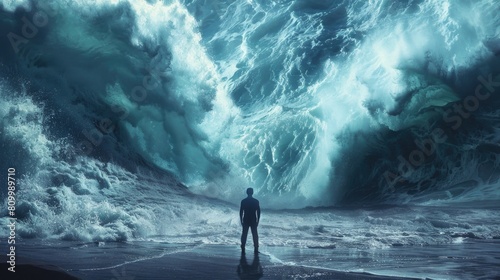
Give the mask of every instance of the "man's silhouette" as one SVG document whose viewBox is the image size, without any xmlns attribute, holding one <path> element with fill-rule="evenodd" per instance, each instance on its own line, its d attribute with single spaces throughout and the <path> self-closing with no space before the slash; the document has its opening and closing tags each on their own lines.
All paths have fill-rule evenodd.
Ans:
<svg viewBox="0 0 500 280">
<path fill-rule="evenodd" d="M 249 265 L 244 252 L 242 252 L 241 255 L 240 259 L 240 263 L 237 268 L 237 272 L 240 279 L 251 280 L 257 280 L 263 277 L 263 269 L 260 263 L 259 256 L 259 254 L 255 254 L 254 257 L 253 262 Z"/>
<path fill-rule="evenodd" d="M 253 189 L 249 187 L 246 192 L 248 197 L 241 201 L 240 212 L 240 221 L 242 225 L 241 247 L 243 254 L 245 251 L 245 246 L 247 238 L 248 233 L 248 229 L 251 228 L 255 252 L 258 252 L 258 237 L 257 228 L 260 218 L 260 210 L 259 201 L 252 197 L 253 193 Z"/>
</svg>

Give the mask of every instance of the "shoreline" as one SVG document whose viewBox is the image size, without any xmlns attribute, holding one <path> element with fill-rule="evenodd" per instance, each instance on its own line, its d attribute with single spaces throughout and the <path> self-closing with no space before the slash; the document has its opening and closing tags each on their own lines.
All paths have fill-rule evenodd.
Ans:
<svg viewBox="0 0 500 280">
<path fill-rule="evenodd" d="M 256 259 L 253 251 L 242 255 L 237 245 L 196 245 L 174 244 L 153 244 L 141 242 L 140 244 L 108 244 L 101 247 L 87 244 L 62 242 L 63 246 L 50 246 L 42 248 L 38 246 L 28 246 L 30 251 L 20 252 L 20 256 L 15 273 L 7 271 L 7 263 L 1 265 L 0 279 L 102 279 L 125 280 L 152 279 L 304 279 L 318 280 L 329 279 L 395 279 L 420 279 L 413 278 L 371 274 L 366 272 L 350 272 L 306 265 L 301 265 L 301 256 L 297 256 L 296 262 L 282 261 L 268 252 L 260 252 Z M 276 249 L 294 254 L 296 250 L 292 248 L 281 247 Z"/>
<path fill-rule="evenodd" d="M 257 261 L 253 251 L 248 251 L 242 259 L 241 250 L 238 245 L 211 245 L 200 243 L 176 243 L 145 241 L 121 242 L 88 242 L 32 239 L 21 241 L 16 252 L 16 273 L 7 271 L 8 263 L 0 259 L 1 265 L 0 279 L 106 279 L 111 280 L 166 279 L 281 279 L 424 279 L 500 279 L 496 269 L 500 255 L 500 239 L 485 240 L 465 238 L 462 243 L 427 246 L 402 246 L 384 249 L 330 248 L 302 248 L 282 246 L 261 246 Z"/>
</svg>

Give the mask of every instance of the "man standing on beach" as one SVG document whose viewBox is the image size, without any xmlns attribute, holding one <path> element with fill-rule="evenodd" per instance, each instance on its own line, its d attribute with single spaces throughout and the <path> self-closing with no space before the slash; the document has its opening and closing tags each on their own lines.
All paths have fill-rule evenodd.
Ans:
<svg viewBox="0 0 500 280">
<path fill-rule="evenodd" d="M 259 201 L 252 197 L 253 193 L 253 188 L 248 188 L 246 191 L 248 197 L 241 201 L 240 212 L 240 221 L 242 225 L 241 248 L 243 253 L 245 252 L 245 248 L 248 232 L 249 227 L 252 233 L 254 248 L 254 252 L 257 253 L 258 251 L 258 237 L 257 228 L 260 218 L 260 208 Z"/>
</svg>

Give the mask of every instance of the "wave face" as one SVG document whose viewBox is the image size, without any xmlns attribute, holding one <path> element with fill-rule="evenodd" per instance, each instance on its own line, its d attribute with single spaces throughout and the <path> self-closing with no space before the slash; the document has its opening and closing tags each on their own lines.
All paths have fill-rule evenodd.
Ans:
<svg viewBox="0 0 500 280">
<path fill-rule="evenodd" d="M 100 207 L 98 220 L 114 225 L 101 232 L 108 239 L 128 238 L 121 227 L 152 228 L 161 211 L 144 201 L 126 200 L 175 194 L 189 196 L 180 181 L 192 192 L 238 202 L 245 188 L 251 186 L 266 205 L 277 208 L 294 208 L 329 205 L 482 203 L 500 199 L 499 178 L 500 61 L 500 4 L 495 0 L 467 1 L 283 1 L 198 1 L 192 0 L 138 1 L 10 1 L 0 1 L 1 62 L 0 98 L 2 170 L 15 166 L 26 188 L 20 195 L 25 198 L 20 211 L 34 223 L 24 231 L 25 235 L 38 235 L 36 217 L 42 220 L 65 213 L 66 223 L 80 223 L 80 231 L 68 232 L 61 228 L 54 231 L 65 238 L 76 239 L 93 225 L 95 207 Z M 142 212 L 133 203 L 148 208 Z M 168 212 L 175 216 L 175 205 Z"/>
</svg>

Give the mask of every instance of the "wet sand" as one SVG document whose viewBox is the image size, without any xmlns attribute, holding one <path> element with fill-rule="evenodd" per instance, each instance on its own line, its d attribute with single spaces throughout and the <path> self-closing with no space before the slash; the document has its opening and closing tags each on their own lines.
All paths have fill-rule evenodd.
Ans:
<svg viewBox="0 0 500 280">
<path fill-rule="evenodd" d="M 5 279 L 100 279 L 126 280 L 147 279 L 313 279 L 416 279 L 410 278 L 391 277 L 360 272 L 346 272 L 316 267 L 300 265 L 300 256 L 297 255 L 297 261 L 284 263 L 276 258 L 272 253 L 262 252 L 257 255 L 250 249 L 243 256 L 238 247 L 233 245 L 206 245 L 162 244 L 147 242 L 132 244 L 111 243 L 107 244 L 92 243 L 88 244 L 65 242 L 56 242 L 52 244 L 25 244 L 20 251 L 15 273 L 7 272 L 7 265 L 2 264 L 0 278 Z M 292 255 L 296 254 L 295 250 L 281 247 L 279 252 L 288 252 Z"/>
</svg>

